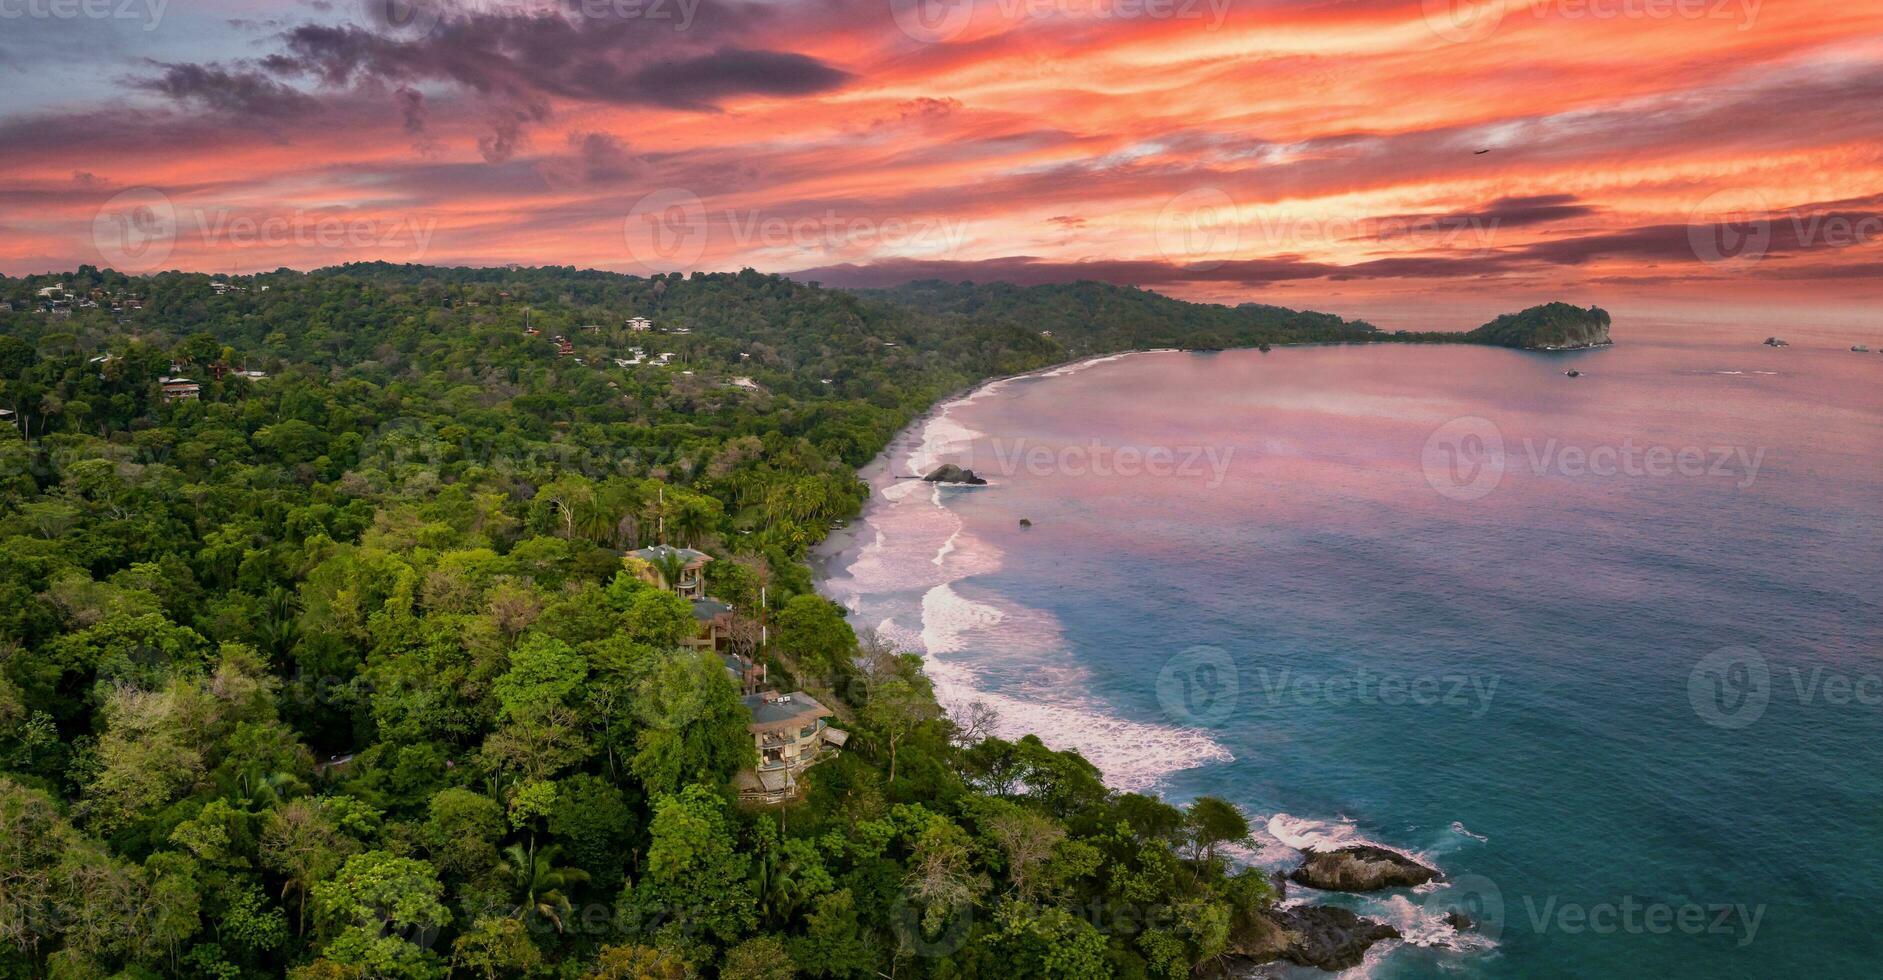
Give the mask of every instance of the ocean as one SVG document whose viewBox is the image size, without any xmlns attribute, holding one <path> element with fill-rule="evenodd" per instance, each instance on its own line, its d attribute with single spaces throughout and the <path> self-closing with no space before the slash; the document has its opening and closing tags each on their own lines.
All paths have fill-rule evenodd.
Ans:
<svg viewBox="0 0 1883 980">
<path fill-rule="evenodd" d="M 1290 889 L 1289 899 L 1342 904 L 1396 925 L 1406 938 L 1377 945 L 1356 972 L 1368 976 L 1875 976 L 1883 948 L 1883 396 L 1883 354 L 1849 351 L 1861 338 L 1805 337 L 1773 350 L 1751 334 L 1618 324 L 1615 347 L 1556 355 L 1462 346 L 1334 346 L 1121 355 L 992 383 L 937 408 L 864 473 L 875 491 L 860 520 L 827 547 L 821 588 L 866 628 L 923 655 L 944 705 L 982 701 L 999 712 L 1001 732 L 1084 752 L 1116 786 L 1182 800 L 1209 793 L 1241 805 L 1258 831 L 1243 859 L 1271 868 L 1291 868 L 1306 845 L 1369 841 L 1414 854 L 1445 872 L 1444 883 L 1359 897 Z M 908 478 L 947 461 L 973 468 L 989 485 L 946 488 Z M 1464 908 L 1478 924 L 1461 933 L 1443 919 Z"/>
</svg>

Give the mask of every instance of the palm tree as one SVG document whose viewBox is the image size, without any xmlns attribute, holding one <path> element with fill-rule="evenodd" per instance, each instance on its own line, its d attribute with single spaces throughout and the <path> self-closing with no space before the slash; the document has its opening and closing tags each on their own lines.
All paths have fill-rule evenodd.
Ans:
<svg viewBox="0 0 1883 980">
<path fill-rule="evenodd" d="M 673 518 L 672 524 L 677 539 L 689 545 L 697 545 L 711 525 L 704 508 L 697 506 L 681 507 Z"/>
<path fill-rule="evenodd" d="M 667 549 L 656 552 L 650 563 L 661 576 L 666 588 L 677 591 L 687 563 L 686 559 L 675 550 Z"/>
<path fill-rule="evenodd" d="M 299 639 L 299 627 L 296 617 L 297 597 L 279 584 L 271 587 L 265 600 L 265 617 L 259 627 L 258 634 L 269 653 L 278 657 L 286 654 Z"/>
<path fill-rule="evenodd" d="M 534 854 L 521 843 L 514 843 L 503 851 L 504 858 L 497 869 L 499 874 L 510 879 L 521 900 L 512 914 L 519 919 L 527 919 L 532 913 L 550 921 L 560 934 L 573 907 L 563 889 L 588 881 L 588 873 L 578 868 L 556 866 L 554 862 L 560 850 L 553 844 Z"/>
</svg>

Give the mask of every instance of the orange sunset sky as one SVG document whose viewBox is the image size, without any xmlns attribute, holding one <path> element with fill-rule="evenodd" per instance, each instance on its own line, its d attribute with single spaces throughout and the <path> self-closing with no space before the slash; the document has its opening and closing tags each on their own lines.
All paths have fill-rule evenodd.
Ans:
<svg viewBox="0 0 1883 980">
<path fill-rule="evenodd" d="M 753 268 L 841 285 L 885 285 L 922 277 L 1033 282 L 1096 278 L 1202 299 L 1322 308 L 1395 326 L 1470 327 L 1484 314 L 1555 298 L 1644 315 L 1883 323 L 1883 4 L 1790 0 L 1324 0 L 896 0 L 736 3 L 707 0 L 486 0 L 417 7 L 395 0 L 263 4 L 239 0 L 0 0 L 0 272 L 15 275 L 94 265 L 246 272 L 364 260 L 442 264 L 559 264 L 635 272 Z"/>
</svg>

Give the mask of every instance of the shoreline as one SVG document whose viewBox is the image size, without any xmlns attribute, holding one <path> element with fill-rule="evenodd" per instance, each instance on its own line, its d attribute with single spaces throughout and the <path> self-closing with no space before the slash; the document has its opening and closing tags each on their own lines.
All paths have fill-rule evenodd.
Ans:
<svg viewBox="0 0 1883 980">
<path fill-rule="evenodd" d="M 1258 959 L 1242 958 L 1232 976 L 1277 977 L 1303 970 L 1365 976 L 1400 949 L 1417 948 L 1478 952 L 1495 947 L 1495 943 L 1443 919 L 1418 900 L 1405 897 L 1423 893 L 1399 888 L 1377 889 L 1345 895 L 1299 886 L 1280 906 L 1306 916 L 1357 914 L 1360 927 L 1385 931 L 1356 941 L 1356 961 L 1335 967 L 1329 959 L 1290 960 L 1278 951 L 1256 951 Z M 848 579 L 850 568 L 876 536 L 862 533 L 880 490 L 903 477 L 902 466 L 928 443 L 930 425 L 955 407 L 998 384 L 1147 353 L 1212 353 L 1169 348 L 1151 348 L 1073 359 L 1029 371 L 989 378 L 950 392 L 913 418 L 857 474 L 871 489 L 863 510 L 812 548 L 807 556 L 817 593 L 841 607 L 847 619 L 855 613 L 831 588 L 832 581 Z M 1432 869 L 1443 867 L 1438 853 L 1373 830 L 1362 830 L 1344 816 L 1322 819 L 1237 804 L 1250 822 L 1249 847 L 1228 857 L 1234 864 L 1278 876 L 1304 865 L 1309 855 L 1318 851 L 1338 852 L 1357 847 L 1375 847 Z M 1107 789 L 1166 796 L 1165 775 L 1146 780 L 1107 769 L 1102 755 L 1086 757 L 1101 769 Z M 1081 745 L 1060 743 L 1052 734 L 1059 726 L 1034 727 L 1023 721 L 1019 727 L 1054 748 L 1081 751 Z M 1234 763 L 1234 754 L 1201 730 L 1184 729 L 1199 734 L 1224 755 L 1178 767 L 1175 772 L 1201 765 Z M 936 681 L 931 654 L 921 653 L 923 673 Z M 1121 715 L 1109 721 L 1137 726 L 1158 724 Z M 1453 834 L 1469 834 L 1454 821 Z"/>
<path fill-rule="evenodd" d="M 1026 371 L 990 377 L 959 388 L 937 399 L 900 429 L 870 461 L 856 471 L 856 476 L 871 488 L 869 501 L 876 495 L 875 479 L 889 473 L 898 460 L 904 459 L 920 445 L 927 426 L 953 405 L 978 393 L 992 385 L 1041 375 L 1088 363 L 1153 353 L 1186 353 L 1182 348 L 1143 348 L 1114 353 L 1090 355 L 1047 365 Z M 807 550 L 806 558 L 817 593 L 835 602 L 824 587 L 831 577 L 847 573 L 849 565 L 860 551 L 859 530 L 869 506 L 867 499 L 864 507 L 841 528 L 833 528 L 816 544 Z M 1255 350 L 1250 348 L 1229 348 L 1231 350 Z"/>
</svg>

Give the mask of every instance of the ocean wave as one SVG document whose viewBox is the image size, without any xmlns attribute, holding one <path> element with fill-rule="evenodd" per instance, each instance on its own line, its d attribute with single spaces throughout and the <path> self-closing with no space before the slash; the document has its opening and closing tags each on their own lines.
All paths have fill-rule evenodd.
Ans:
<svg viewBox="0 0 1883 980">
<path fill-rule="evenodd" d="M 1451 908 L 1441 903 L 1420 904 L 1403 895 L 1391 895 L 1369 910 L 1400 931 L 1402 942 L 1407 945 L 1459 950 L 1486 950 L 1496 944 L 1481 933 L 1460 931 L 1445 919 Z"/>
<path fill-rule="evenodd" d="M 1356 844 L 1376 844 L 1360 836 L 1355 825 L 1350 821 L 1329 822 L 1299 817 L 1286 813 L 1276 813 L 1265 823 L 1268 834 L 1282 844 L 1297 851 L 1318 850 L 1330 850 Z"/>
<path fill-rule="evenodd" d="M 933 587 L 924 595 L 921 608 L 922 616 L 921 642 L 923 648 L 929 656 L 958 652 L 963 648 L 963 637 L 969 630 L 986 629 L 999 625 L 1005 617 L 997 607 L 964 598 L 955 591 L 949 582 Z"/>
<path fill-rule="evenodd" d="M 1284 812 L 1278 812 L 1269 818 L 1265 826 L 1266 832 L 1279 843 L 1298 852 L 1334 850 L 1349 846 L 1364 845 L 1391 851 L 1409 859 L 1429 864 L 1434 863 L 1428 854 L 1376 840 L 1363 835 L 1353 820 L 1343 815 L 1335 821 L 1325 821 L 1295 816 Z"/>
<path fill-rule="evenodd" d="M 1012 739 L 1031 734 L 1056 750 L 1076 750 L 1101 771 L 1109 786 L 1128 791 L 1150 790 L 1176 771 L 1235 760 L 1230 751 L 1199 730 L 1129 721 L 1111 714 L 1106 706 L 1094 700 L 1065 702 L 1022 697 L 981 689 L 977 670 L 957 659 L 931 656 L 924 666 L 945 709 L 958 714 L 977 701 L 996 711 L 995 735 Z"/>
</svg>

